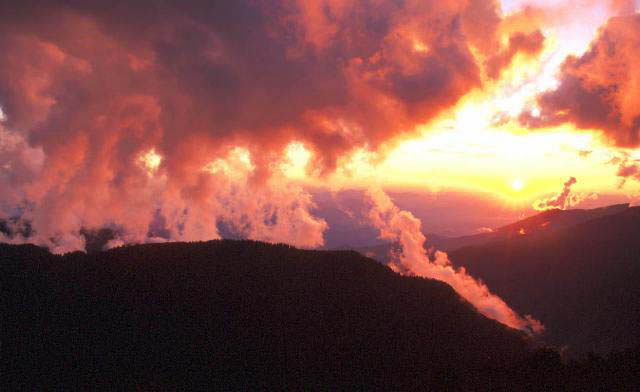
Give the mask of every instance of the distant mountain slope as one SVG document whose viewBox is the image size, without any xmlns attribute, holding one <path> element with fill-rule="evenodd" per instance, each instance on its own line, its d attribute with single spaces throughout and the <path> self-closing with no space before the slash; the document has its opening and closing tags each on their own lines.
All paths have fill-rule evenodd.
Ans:
<svg viewBox="0 0 640 392">
<path fill-rule="evenodd" d="M 430 245 L 444 251 L 453 251 L 462 247 L 478 245 L 490 242 L 527 234 L 531 235 L 536 233 L 560 230 L 598 218 L 623 212 L 629 208 L 629 203 L 593 209 L 578 209 L 564 210 L 556 209 L 548 210 L 508 225 L 497 228 L 491 232 L 474 235 L 450 238 L 445 237 L 431 236 Z"/>
<path fill-rule="evenodd" d="M 495 241 L 499 241 L 523 235 L 532 235 L 540 233 L 546 233 L 564 229 L 598 218 L 623 212 L 629 209 L 629 203 L 593 209 L 582 209 L 562 210 L 556 209 L 545 211 L 505 226 L 497 228 L 490 232 L 473 235 L 457 237 L 446 237 L 435 234 L 427 234 L 426 248 L 433 247 L 444 252 L 451 252 L 464 247 L 481 245 Z M 384 263 L 388 262 L 388 255 L 393 246 L 389 243 L 359 248 L 354 249 L 361 253 Z"/>
<path fill-rule="evenodd" d="M 305 251 L 283 246 L 244 241 L 214 241 L 205 243 L 177 243 L 132 246 L 93 254 L 74 253 L 56 257 L 32 245 L 14 246 L 0 244 L 0 281 L 2 285 L 3 357 L 11 359 L 3 370 L 14 388 L 85 387 L 93 385 L 152 388 L 159 385 L 196 386 L 214 382 L 220 387 L 242 388 L 255 387 L 319 388 L 357 386 L 366 387 L 426 388 L 469 385 L 492 369 L 507 367 L 531 355 L 524 335 L 480 315 L 447 285 L 437 281 L 400 276 L 385 267 L 351 251 L 335 252 Z"/>
<path fill-rule="evenodd" d="M 525 234 L 530 234 L 543 231 L 552 231 L 565 229 L 592 220 L 607 216 L 621 213 L 626 211 L 630 208 L 628 203 L 624 203 L 595 209 L 573 209 L 567 210 L 553 209 L 545 211 L 533 216 L 503 227 L 496 229 L 495 233 L 500 236 L 515 236 Z"/>
<path fill-rule="evenodd" d="M 588 351 L 605 352 L 640 344 L 640 336 L 637 332 L 640 325 L 640 240 L 640 208 L 623 205 L 597 210 L 549 211 L 500 230 L 505 233 L 514 233 L 524 226 L 526 234 L 506 236 L 484 244 L 462 248 L 448 254 L 455 265 L 465 267 L 471 274 L 484 280 L 493 292 L 501 296 L 518 312 L 534 314 L 547 328 L 546 340 L 560 346 L 565 344 L 571 354 L 583 354 Z"/>
</svg>

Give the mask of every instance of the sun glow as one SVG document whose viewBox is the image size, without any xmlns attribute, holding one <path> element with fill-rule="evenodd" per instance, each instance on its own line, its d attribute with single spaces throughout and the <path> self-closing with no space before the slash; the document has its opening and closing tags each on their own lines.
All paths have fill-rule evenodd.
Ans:
<svg viewBox="0 0 640 392">
<path fill-rule="evenodd" d="M 524 181 L 522 179 L 516 178 L 518 179 L 514 179 L 511 183 L 511 187 L 516 191 L 519 191 L 523 189 L 525 185 Z"/>
</svg>

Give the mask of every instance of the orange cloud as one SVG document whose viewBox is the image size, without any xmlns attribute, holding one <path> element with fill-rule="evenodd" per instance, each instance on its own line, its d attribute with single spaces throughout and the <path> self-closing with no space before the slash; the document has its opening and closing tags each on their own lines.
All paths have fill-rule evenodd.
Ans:
<svg viewBox="0 0 640 392">
<path fill-rule="evenodd" d="M 640 89 L 640 78 L 636 71 L 640 65 L 636 50 L 640 42 L 640 15 L 613 17 L 601 30 L 588 52 L 579 57 L 570 56 L 565 62 L 561 70 L 559 86 L 554 90 L 543 94 L 537 99 L 541 110 L 539 117 L 525 113 L 521 117 L 521 121 L 531 127 L 542 127 L 565 123 L 573 123 L 577 128 L 601 130 L 609 143 L 621 147 L 638 147 L 640 143 Z"/>
<path fill-rule="evenodd" d="M 544 43 L 544 36 L 540 30 L 529 33 L 515 33 L 510 36 L 508 47 L 500 53 L 489 59 L 487 66 L 487 73 L 490 78 L 495 79 L 499 77 L 502 69 L 509 65 L 517 53 L 522 53 L 526 55 L 531 56 L 538 54 L 543 49 Z"/>
<path fill-rule="evenodd" d="M 495 56 L 500 47 L 497 33 L 501 19 L 496 1 L 458 0 L 448 2 L 335 0 L 320 2 L 285 0 L 265 3 L 253 1 L 210 2 L 198 0 L 151 2 L 26 2 L 0 4 L 0 50 L 11 55 L 0 57 L 0 103 L 3 115 L 1 138 L 21 140 L 0 151 L 2 199 L 0 219 L 18 214 L 33 225 L 34 238 L 59 252 L 82 248 L 81 230 L 111 225 L 120 229 L 119 241 L 156 241 L 150 228 L 157 214 L 162 215 L 167 239 L 195 240 L 219 237 L 217 222 L 223 221 L 250 238 L 288 242 L 303 246 L 319 246 L 327 223 L 312 216 L 313 203 L 303 190 L 285 183 L 280 169 L 286 147 L 293 141 L 301 143 L 310 154 L 308 172 L 323 175 L 334 171 L 343 157 L 362 149 L 381 151 L 454 106 L 473 89 L 481 87 L 486 59 Z M 516 37 L 496 69 L 509 62 L 514 52 L 533 48 Z M 245 148 L 250 165 L 234 162 L 231 151 L 237 147 Z M 229 170 L 205 170 L 221 160 Z M 151 166 L 139 162 L 147 160 L 153 150 Z"/>
<path fill-rule="evenodd" d="M 629 179 L 640 181 L 640 166 L 637 159 L 634 159 L 627 154 L 622 152 L 621 156 L 612 158 L 608 163 L 608 164 L 617 166 L 616 174 L 620 179 L 618 187 L 623 188 Z"/>
</svg>

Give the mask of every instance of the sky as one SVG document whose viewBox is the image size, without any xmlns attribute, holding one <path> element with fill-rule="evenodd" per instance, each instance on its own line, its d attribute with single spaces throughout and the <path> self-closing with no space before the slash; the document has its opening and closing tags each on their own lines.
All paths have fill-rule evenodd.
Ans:
<svg viewBox="0 0 640 392">
<path fill-rule="evenodd" d="M 639 75 L 640 19 L 635 2 L 622 0 L 525 1 L 457 0 L 442 2 L 375 0 L 281 0 L 110 2 L 65 0 L 27 1 L 1 3 L 0 9 L 0 100 L 0 219 L 12 234 L 0 234 L 4 242 L 33 242 L 59 253 L 84 249 L 84 231 L 110 227 L 119 234 L 108 246 L 145 242 L 206 240 L 221 237 L 220 225 L 247 238 L 311 248 L 322 247 L 331 224 L 315 212 L 318 189 L 334 194 L 352 188 L 433 195 L 465 194 L 479 205 L 467 233 L 479 229 L 478 216 L 488 216 L 487 197 L 510 208 L 509 218 L 549 208 L 592 207 L 618 201 L 636 202 L 640 195 Z M 461 214 L 452 198 L 449 215 L 436 214 L 441 221 Z"/>
<path fill-rule="evenodd" d="M 520 14 L 536 14 L 536 7 L 540 7 L 540 11 L 560 16 L 558 20 L 546 24 L 535 20 L 535 26 L 522 29 L 540 28 L 546 38 L 544 46 L 534 57 L 518 62 L 517 54 L 511 69 L 505 70 L 505 76 L 497 85 L 471 92 L 442 117 L 418 127 L 418 135 L 396 145 L 375 168 L 365 167 L 360 171 L 370 181 L 381 178 L 382 183 L 399 187 L 424 187 L 432 189 L 458 189 L 472 192 L 480 190 L 491 192 L 503 197 L 509 202 L 525 205 L 542 194 L 561 190 L 563 182 L 572 177 L 580 178 L 575 187 L 585 192 L 623 195 L 634 199 L 638 191 L 637 184 L 629 183 L 620 188 L 619 166 L 606 164 L 626 154 L 634 158 L 639 154 L 634 148 L 622 150 L 617 144 L 605 141 L 599 129 L 579 129 L 571 122 L 555 124 L 534 130 L 525 128 L 518 122 L 501 122 L 495 120 L 505 116 L 513 118 L 527 111 L 540 112 L 536 99 L 546 92 L 558 87 L 560 67 L 570 55 L 583 56 L 601 28 L 612 16 L 629 13 L 618 7 L 635 7 L 627 4 L 590 1 L 556 2 L 552 1 L 502 1 L 501 6 L 504 17 L 518 19 Z"/>
</svg>

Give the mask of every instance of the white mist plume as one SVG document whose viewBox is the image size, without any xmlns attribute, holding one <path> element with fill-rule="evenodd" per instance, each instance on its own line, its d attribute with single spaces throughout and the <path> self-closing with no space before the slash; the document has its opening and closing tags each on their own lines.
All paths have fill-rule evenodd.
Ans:
<svg viewBox="0 0 640 392">
<path fill-rule="evenodd" d="M 485 316 L 498 321 L 510 327 L 533 333 L 541 332 L 544 328 L 541 323 L 530 316 L 521 317 L 515 312 L 500 298 L 490 292 L 487 286 L 467 274 L 464 268 L 454 269 L 446 253 L 437 251 L 433 262 L 429 260 L 424 245 L 426 239 L 421 230 L 421 221 L 408 211 L 400 210 L 392 201 L 384 191 L 377 189 L 367 191 L 367 199 L 370 204 L 369 219 L 374 226 L 380 231 L 380 238 L 399 242 L 402 251 L 392 255 L 391 267 L 398 272 L 412 274 L 423 277 L 442 281 L 452 286 L 459 294 L 473 305 Z"/>
<path fill-rule="evenodd" d="M 595 193 L 577 193 L 572 191 L 572 186 L 577 183 L 576 177 L 571 177 L 563 184 L 563 190 L 556 195 L 548 198 L 535 201 L 532 206 L 536 211 L 544 211 L 554 209 L 560 209 L 564 210 L 575 206 L 588 199 L 597 199 L 598 195 Z"/>
<path fill-rule="evenodd" d="M 579 203 L 581 199 L 579 195 L 571 193 L 571 188 L 577 181 L 575 177 L 571 177 L 568 181 L 564 183 L 563 190 L 555 196 L 545 199 L 534 201 L 533 208 L 538 211 L 543 211 L 553 209 L 566 209 Z"/>
<path fill-rule="evenodd" d="M 98 162 L 92 170 L 67 164 L 73 155 L 68 156 L 58 166 L 51 163 L 44 165 L 42 150 L 31 148 L 20 134 L 5 129 L 0 123 L 0 189 L 4 190 L 0 198 L 0 220 L 12 235 L 0 233 L 0 242 L 37 244 L 59 254 L 85 249 L 83 230 L 95 230 L 105 227 L 118 227 L 117 236 L 106 244 L 107 248 L 133 243 L 172 241 L 196 241 L 220 238 L 216 223 L 222 221 L 242 237 L 269 242 L 285 242 L 295 246 L 312 248 L 323 245 L 323 233 L 327 228 L 326 222 L 313 216 L 311 212 L 314 206 L 311 196 L 299 186 L 291 183 L 274 168 L 268 178 L 261 182 L 254 181 L 256 170 L 247 151 L 237 148 L 205 165 L 194 165 L 187 178 L 177 182 L 169 175 L 160 155 L 145 151 L 135 165 L 126 167 L 127 175 L 114 179 L 112 172 Z M 162 216 L 166 238 L 153 237 L 149 232 L 156 214 Z"/>
</svg>

